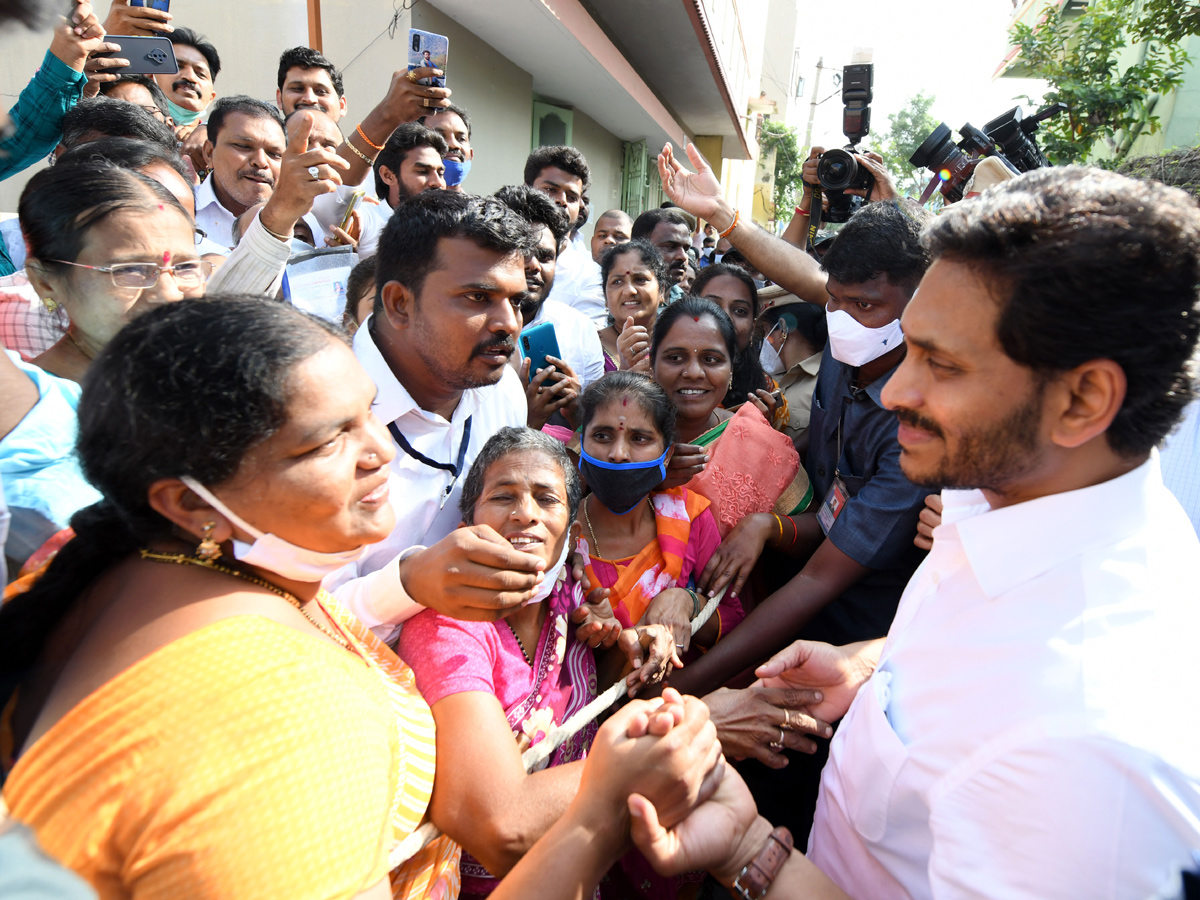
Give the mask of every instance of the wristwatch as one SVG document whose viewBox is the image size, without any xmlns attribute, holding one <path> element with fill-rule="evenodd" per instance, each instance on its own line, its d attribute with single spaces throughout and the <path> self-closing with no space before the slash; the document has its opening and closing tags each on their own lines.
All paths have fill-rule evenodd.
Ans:
<svg viewBox="0 0 1200 900">
<path fill-rule="evenodd" d="M 741 900 L 761 900 L 768 892 L 774 880 L 793 850 L 793 837 L 786 827 L 777 827 L 771 833 L 764 845 L 755 858 L 742 869 L 732 885 L 734 893 Z"/>
</svg>

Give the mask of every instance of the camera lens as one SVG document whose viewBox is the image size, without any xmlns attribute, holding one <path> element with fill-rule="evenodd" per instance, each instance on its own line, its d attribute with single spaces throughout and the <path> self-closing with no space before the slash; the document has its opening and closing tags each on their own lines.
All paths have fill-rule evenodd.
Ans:
<svg viewBox="0 0 1200 900">
<path fill-rule="evenodd" d="M 852 155 L 844 150 L 835 149 L 826 152 L 821 156 L 817 169 L 817 176 L 820 183 L 823 188 L 830 191 L 843 190 L 854 185 L 858 169 L 858 164 Z"/>
</svg>

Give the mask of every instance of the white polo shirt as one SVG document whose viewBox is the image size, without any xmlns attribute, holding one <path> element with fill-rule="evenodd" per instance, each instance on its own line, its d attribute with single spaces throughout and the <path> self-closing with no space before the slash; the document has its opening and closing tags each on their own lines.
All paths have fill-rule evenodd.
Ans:
<svg viewBox="0 0 1200 900">
<path fill-rule="evenodd" d="M 379 627 L 381 635 L 395 631 L 374 612 L 376 599 L 399 589 L 398 563 L 403 551 L 436 543 L 462 524 L 458 505 L 466 475 L 487 440 L 504 426 L 524 427 L 527 417 L 527 404 L 517 373 L 506 365 L 499 383 L 465 391 L 450 420 L 420 408 L 394 374 L 371 337 L 368 318 L 354 335 L 353 352 L 379 390 L 372 409 L 384 424 L 394 423 L 413 450 L 430 460 L 453 464 L 457 461 L 468 417 L 471 423 L 468 443 L 459 476 L 423 463 L 396 444 L 396 455 L 391 464 L 390 498 L 398 524 L 387 539 L 372 546 L 365 558 L 325 579 L 324 585 L 368 627 Z M 403 619 L 422 609 L 414 602 Z"/>
<path fill-rule="evenodd" d="M 545 300 L 532 320 L 523 327 L 527 328 L 546 322 L 553 324 L 562 359 L 573 368 L 584 388 L 604 375 L 603 351 L 595 324 L 585 315 L 577 310 L 558 301 L 553 296 Z M 552 294 L 557 292 L 556 284 L 552 289 Z"/>
<path fill-rule="evenodd" d="M 1141 467 L 1105 483 L 992 511 L 979 491 L 944 491 L 945 511 L 931 551 L 903 595 L 876 673 L 860 690 L 830 746 L 809 847 L 809 857 L 852 897 L 874 900 L 893 898 L 1144 898 L 1163 888 L 1200 843 L 1200 667 L 1200 542 L 1176 499 L 1164 488 L 1157 453 Z"/>
</svg>

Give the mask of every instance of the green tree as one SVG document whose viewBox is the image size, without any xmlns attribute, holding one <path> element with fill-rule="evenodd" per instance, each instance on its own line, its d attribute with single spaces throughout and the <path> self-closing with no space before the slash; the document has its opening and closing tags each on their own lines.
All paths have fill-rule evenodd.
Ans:
<svg viewBox="0 0 1200 900">
<path fill-rule="evenodd" d="M 1158 40 L 1167 43 L 1178 43 L 1188 36 L 1200 34 L 1200 0 L 1143 0 L 1139 12 L 1139 16 L 1133 28 L 1133 35 L 1140 41 Z"/>
<path fill-rule="evenodd" d="M 1161 32 L 1156 32 L 1136 49 L 1136 60 L 1122 71 L 1120 56 L 1134 30 L 1137 15 L 1132 4 L 1121 5 L 1117 0 L 1097 0 L 1075 19 L 1064 19 L 1055 13 L 1055 7 L 1034 27 L 1018 22 L 1011 33 L 1031 76 L 1046 79 L 1051 87 L 1043 96 L 1044 103 L 1064 102 L 1069 111 L 1043 124 L 1039 141 L 1052 163 L 1063 164 L 1086 161 L 1097 142 L 1102 142 L 1114 160 L 1124 159 L 1139 134 L 1156 132 L 1160 124 L 1154 110 L 1159 97 L 1179 87 L 1188 58 L 1181 45 L 1160 40 Z M 1166 3 L 1177 10 L 1178 0 Z"/>
<path fill-rule="evenodd" d="M 795 129 L 781 122 L 767 119 L 763 121 L 759 143 L 763 155 L 772 149 L 776 150 L 774 177 L 774 201 L 777 220 L 783 222 L 789 221 L 803 189 L 801 176 L 804 159 L 800 152 Z"/>
<path fill-rule="evenodd" d="M 912 196 L 919 196 L 930 176 L 924 169 L 918 169 L 909 163 L 909 158 L 939 124 L 938 120 L 928 113 L 935 100 L 934 96 L 921 91 L 908 99 L 901 111 L 889 115 L 889 130 L 878 137 L 874 148 L 882 157 L 900 192 Z"/>
</svg>

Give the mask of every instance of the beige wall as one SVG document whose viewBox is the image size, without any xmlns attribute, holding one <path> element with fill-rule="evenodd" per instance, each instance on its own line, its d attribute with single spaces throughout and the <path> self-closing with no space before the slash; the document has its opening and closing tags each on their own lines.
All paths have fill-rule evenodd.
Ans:
<svg viewBox="0 0 1200 900">
<path fill-rule="evenodd" d="M 474 193 L 489 194 L 504 185 L 521 183 L 524 163 L 530 149 L 532 125 L 532 76 L 495 51 L 489 44 L 428 3 L 419 3 L 412 11 L 413 27 L 445 35 L 449 41 L 447 85 L 452 91 L 452 100 L 467 111 L 472 119 L 472 140 L 475 156 L 471 172 L 463 187 Z"/>
<path fill-rule="evenodd" d="M 590 191 L 591 211 L 589 221 L 584 227 L 584 235 L 590 238 L 597 218 L 603 211 L 620 206 L 621 188 L 621 171 L 624 157 L 622 141 L 590 118 L 575 109 L 573 119 L 572 140 L 575 147 L 587 157 L 592 177 L 592 186 Z"/>
</svg>

